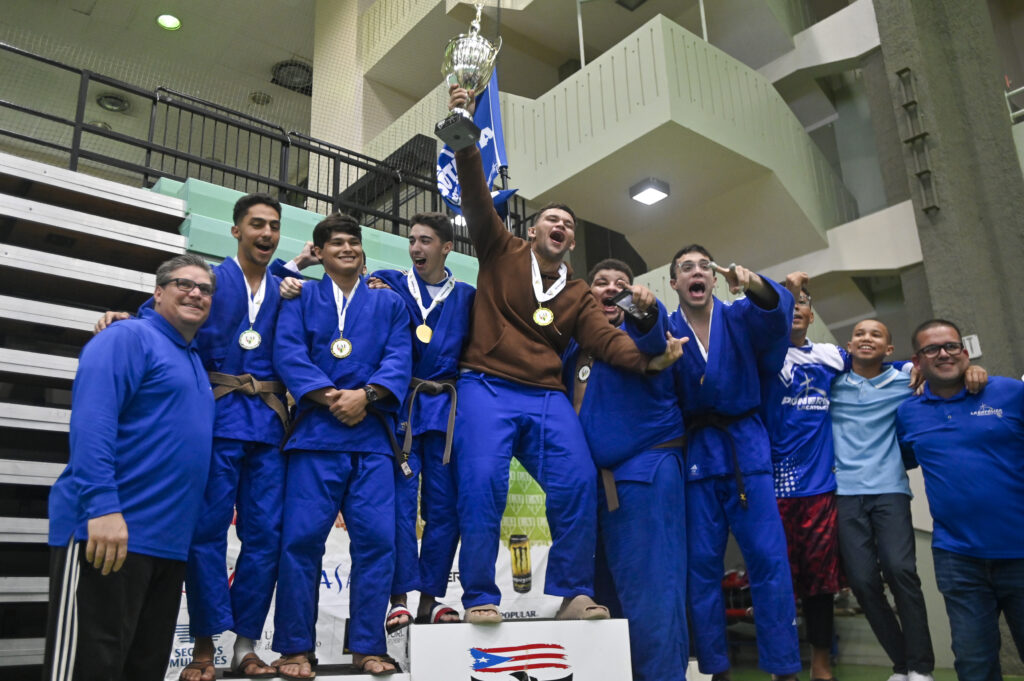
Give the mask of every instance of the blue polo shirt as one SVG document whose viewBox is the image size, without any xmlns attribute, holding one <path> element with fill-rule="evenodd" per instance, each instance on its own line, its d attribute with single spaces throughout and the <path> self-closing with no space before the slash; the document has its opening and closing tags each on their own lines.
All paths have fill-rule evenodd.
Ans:
<svg viewBox="0 0 1024 681">
<path fill-rule="evenodd" d="M 837 495 L 872 495 L 894 493 L 911 494 L 895 431 L 895 417 L 897 408 L 912 392 L 909 386 L 909 375 L 890 366 L 874 378 L 867 379 L 851 371 L 840 375 L 832 385 L 831 404 Z"/>
<path fill-rule="evenodd" d="M 123 514 L 128 530 L 128 552 L 186 561 L 193 531 L 198 518 L 210 464 L 215 406 L 211 387 L 194 343 L 186 343 L 181 334 L 153 309 L 142 309 L 140 318 L 121 321 L 91 339 L 82 352 L 72 391 L 69 463 L 51 489 L 49 500 L 49 545 L 64 546 L 73 534 L 79 541 L 88 539 L 87 520 L 116 512 Z"/>
<path fill-rule="evenodd" d="M 1024 558 L 1024 383 L 1013 378 L 991 377 L 981 393 L 972 395 L 963 390 L 947 399 L 936 396 L 926 387 L 923 394 L 906 401 L 898 410 L 897 425 L 901 445 L 915 457 L 923 472 L 930 509 L 934 522 L 933 547 L 983 559 Z"/>
</svg>

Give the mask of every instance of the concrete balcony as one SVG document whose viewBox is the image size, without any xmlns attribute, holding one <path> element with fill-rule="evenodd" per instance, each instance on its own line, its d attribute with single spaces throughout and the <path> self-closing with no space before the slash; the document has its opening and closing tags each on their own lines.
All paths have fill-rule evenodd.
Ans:
<svg viewBox="0 0 1024 681">
<path fill-rule="evenodd" d="M 667 262 L 675 248 L 686 242 L 700 241 L 725 262 L 735 261 L 759 268 L 827 247 L 826 230 L 857 218 L 855 201 L 780 95 L 765 77 L 669 20 L 658 15 L 584 68 L 535 99 L 503 94 L 503 119 L 512 186 L 532 202 L 558 200 L 572 205 L 582 218 L 623 233 L 651 267 Z M 411 130 L 428 130 L 439 116 L 441 95 L 433 91 L 369 145 L 376 151 Z M 670 183 L 670 198 L 648 208 L 628 198 L 628 189 L 648 175 Z"/>
</svg>

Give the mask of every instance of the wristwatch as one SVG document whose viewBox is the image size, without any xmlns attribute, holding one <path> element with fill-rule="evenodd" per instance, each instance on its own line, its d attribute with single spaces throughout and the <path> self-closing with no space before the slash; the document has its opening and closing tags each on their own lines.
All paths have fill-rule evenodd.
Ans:
<svg viewBox="0 0 1024 681">
<path fill-rule="evenodd" d="M 371 404 L 379 400 L 380 396 L 374 387 L 370 385 L 366 385 L 361 389 L 365 392 L 368 404 Z"/>
</svg>

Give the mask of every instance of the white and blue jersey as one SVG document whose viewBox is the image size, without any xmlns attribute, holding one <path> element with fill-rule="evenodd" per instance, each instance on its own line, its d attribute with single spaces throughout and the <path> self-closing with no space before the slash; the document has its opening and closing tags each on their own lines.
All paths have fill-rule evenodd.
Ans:
<svg viewBox="0 0 1024 681">
<path fill-rule="evenodd" d="M 999 376 L 991 378 L 981 393 L 973 395 L 964 390 L 947 399 L 935 396 L 926 386 L 923 394 L 908 399 L 897 410 L 897 432 L 902 447 L 916 459 L 923 472 L 930 510 L 934 520 L 933 547 L 982 559 L 1024 559 L 1024 382 Z"/>
<path fill-rule="evenodd" d="M 834 344 L 806 342 L 803 346 L 790 346 L 783 367 L 774 380 L 763 382 L 762 412 L 769 434 L 776 496 L 780 498 L 812 496 L 835 490 L 834 452 L 830 405 L 831 386 L 836 376 L 849 369 L 849 355 Z"/>
</svg>

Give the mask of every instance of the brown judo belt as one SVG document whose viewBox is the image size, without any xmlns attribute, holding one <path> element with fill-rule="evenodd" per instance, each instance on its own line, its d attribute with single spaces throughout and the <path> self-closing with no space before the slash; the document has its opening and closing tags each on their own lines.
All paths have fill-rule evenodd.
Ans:
<svg viewBox="0 0 1024 681">
<path fill-rule="evenodd" d="M 573 404 L 575 411 L 579 414 L 594 359 L 591 355 L 581 352 L 576 365 L 573 398 Z M 601 468 L 599 470 L 608 508 L 611 513 L 617 510 L 620 505 L 613 471 L 607 468 Z M 655 445 L 652 449 L 665 449 L 682 448 L 685 442 L 685 436 L 680 436 L 671 440 Z"/>
<path fill-rule="evenodd" d="M 211 385 L 216 386 L 213 390 L 214 398 L 217 399 L 236 391 L 248 396 L 257 396 L 269 407 L 275 412 L 280 419 L 286 431 L 288 430 L 289 422 L 287 407 L 277 395 L 287 392 L 284 384 L 279 381 L 258 381 L 250 374 L 233 375 L 224 373 L 211 371 L 208 375 Z"/>
<path fill-rule="evenodd" d="M 457 393 L 454 379 L 425 380 L 413 377 L 410 383 L 411 393 L 409 399 L 405 436 L 401 451 L 403 463 L 407 463 L 412 448 L 413 436 L 413 416 L 417 396 L 422 392 L 434 396 L 447 392 L 451 394 L 451 404 L 445 434 L 445 446 L 443 456 L 443 465 L 449 464 L 452 447 L 457 401 Z"/>
</svg>

